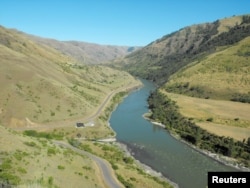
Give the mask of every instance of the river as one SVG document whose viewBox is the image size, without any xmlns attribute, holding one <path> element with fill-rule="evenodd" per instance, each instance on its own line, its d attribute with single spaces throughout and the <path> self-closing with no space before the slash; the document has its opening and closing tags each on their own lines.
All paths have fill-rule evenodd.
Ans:
<svg viewBox="0 0 250 188">
<path fill-rule="evenodd" d="M 141 162 L 149 166 L 156 171 L 162 173 L 162 175 L 174 182 L 177 183 L 180 188 L 205 188 L 207 185 L 207 171 L 236 171 L 231 167 L 226 166 L 198 152 L 192 148 L 174 138 L 164 129 L 144 119 L 142 115 L 148 112 L 147 99 L 151 91 L 155 89 L 153 83 L 143 80 L 144 87 L 129 94 L 111 115 L 110 122 L 111 127 L 117 134 L 117 141 L 126 145 L 133 156 L 135 158 Z"/>
</svg>

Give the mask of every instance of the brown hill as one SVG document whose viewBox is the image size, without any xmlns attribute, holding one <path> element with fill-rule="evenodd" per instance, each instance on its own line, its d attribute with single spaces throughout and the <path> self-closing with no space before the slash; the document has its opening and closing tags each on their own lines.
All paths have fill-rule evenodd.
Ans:
<svg viewBox="0 0 250 188">
<path fill-rule="evenodd" d="M 33 122 L 41 123 L 71 118 L 82 117 L 93 113 L 107 96 L 110 92 L 135 80 L 130 75 L 124 72 L 110 69 L 111 68 L 100 66 L 91 66 L 75 64 L 78 61 L 44 44 L 39 44 L 33 41 L 25 35 L 15 31 L 0 27 L 0 96 L 0 121 L 3 125 L 8 126 L 16 127 L 29 125 Z"/>
</svg>

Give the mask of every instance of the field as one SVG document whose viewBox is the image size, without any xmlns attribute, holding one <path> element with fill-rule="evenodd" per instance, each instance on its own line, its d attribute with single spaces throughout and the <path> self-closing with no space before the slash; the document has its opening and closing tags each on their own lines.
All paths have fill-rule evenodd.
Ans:
<svg viewBox="0 0 250 188">
<path fill-rule="evenodd" d="M 168 97 L 177 102 L 181 114 L 195 122 L 199 126 L 211 132 L 221 136 L 228 136 L 241 141 L 250 137 L 250 105 L 248 104 L 236 102 L 226 101 L 207 99 L 203 99 L 181 95 L 179 94 L 167 93 Z"/>
</svg>

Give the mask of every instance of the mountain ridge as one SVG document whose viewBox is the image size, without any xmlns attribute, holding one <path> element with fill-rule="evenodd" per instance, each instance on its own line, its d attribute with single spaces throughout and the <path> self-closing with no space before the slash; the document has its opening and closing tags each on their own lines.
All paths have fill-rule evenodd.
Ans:
<svg viewBox="0 0 250 188">
<path fill-rule="evenodd" d="M 13 29 L 15 31 L 21 34 L 26 36 L 30 39 L 39 44 L 43 44 L 48 46 L 63 53 L 64 54 L 74 58 L 80 62 L 80 63 L 89 64 L 98 64 L 105 63 L 113 59 L 124 56 L 136 50 L 142 48 L 138 46 L 127 46 L 107 45 L 103 45 L 87 42 L 78 41 L 74 40 L 68 41 L 61 41 L 54 39 L 41 37 L 29 34 Z"/>
</svg>

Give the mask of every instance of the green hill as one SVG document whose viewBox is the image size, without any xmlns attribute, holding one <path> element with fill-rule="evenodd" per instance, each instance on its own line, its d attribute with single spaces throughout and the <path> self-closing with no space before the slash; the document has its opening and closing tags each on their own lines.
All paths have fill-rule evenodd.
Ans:
<svg viewBox="0 0 250 188">
<path fill-rule="evenodd" d="M 219 51 L 207 56 L 203 59 L 194 62 L 185 67 L 170 77 L 168 82 L 166 83 L 165 88 L 168 92 L 173 92 L 181 94 L 184 94 L 195 97 L 229 100 L 245 102 L 250 102 L 250 65 L 249 61 L 250 51 L 250 36 L 241 41 L 229 47 L 225 47 L 225 48 Z"/>
</svg>

